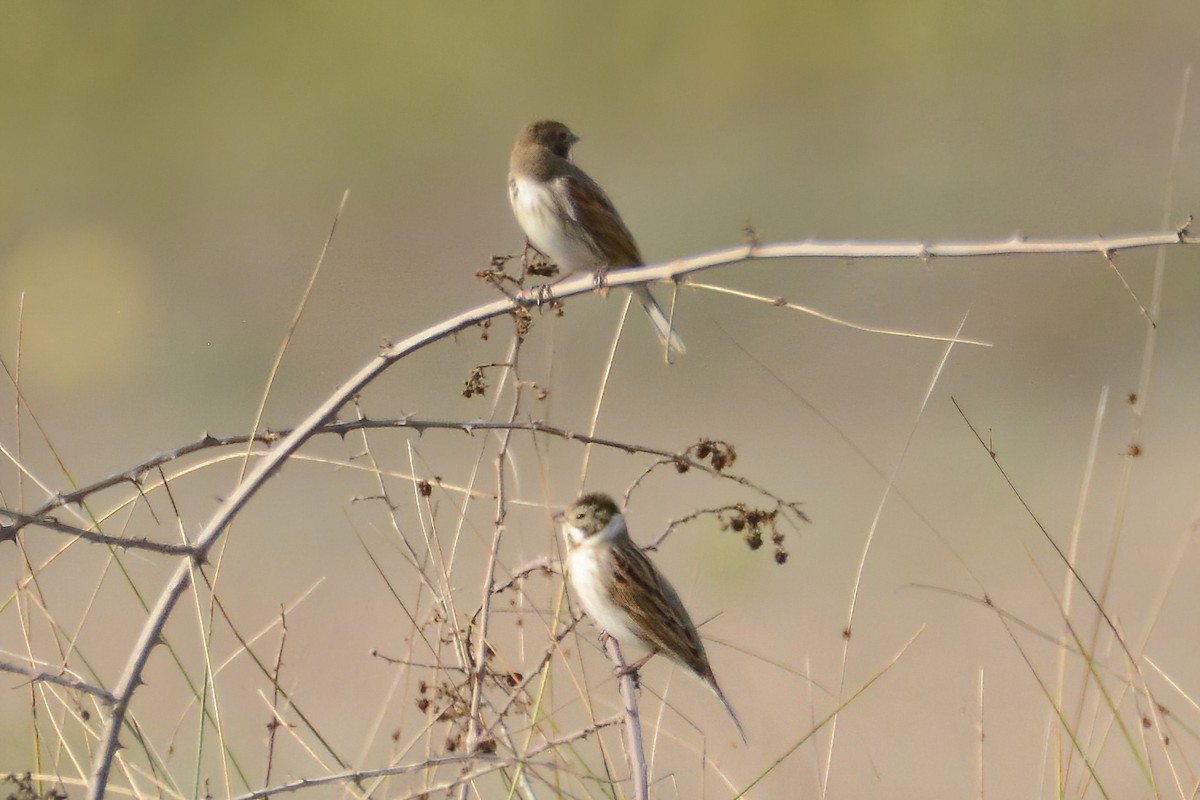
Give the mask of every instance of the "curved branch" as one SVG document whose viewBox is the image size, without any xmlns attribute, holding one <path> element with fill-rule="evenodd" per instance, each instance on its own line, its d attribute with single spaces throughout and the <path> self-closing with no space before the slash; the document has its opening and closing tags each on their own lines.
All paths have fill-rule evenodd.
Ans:
<svg viewBox="0 0 1200 800">
<path fill-rule="evenodd" d="M 190 545 L 155 542 L 145 538 L 126 538 L 113 536 L 63 523 L 51 517 L 29 515 L 0 507 L 0 516 L 6 516 L 17 521 L 11 525 L 0 525 L 0 541 L 15 539 L 17 531 L 27 525 L 33 525 L 69 534 L 91 542 L 129 549 L 141 549 L 168 555 L 196 555 L 196 549 Z"/>
<path fill-rule="evenodd" d="M 0 671 L 29 677 L 32 682 L 41 682 L 50 683 L 85 693 L 95 697 L 106 704 L 112 704 L 115 700 L 114 696 L 108 691 L 73 677 L 68 677 L 43 670 L 30 669 L 16 664 L 0 661 Z"/>
<path fill-rule="evenodd" d="M 1016 237 L 998 241 L 927 243 L 913 242 L 877 243 L 811 241 L 762 245 L 753 239 L 744 245 L 660 264 L 608 271 L 601 287 L 591 272 L 573 275 L 549 287 L 536 287 L 477 306 L 391 344 L 353 374 L 261 459 L 223 502 L 198 535 L 193 556 L 183 561 L 165 586 L 140 635 L 114 691 L 115 701 L 94 754 L 87 798 L 100 800 L 105 794 L 112 762 L 129 705 L 153 646 L 158 643 L 167 620 L 190 581 L 192 564 L 201 562 L 232 520 L 282 464 L 324 425 L 335 419 L 340 408 L 394 363 L 442 339 L 496 317 L 603 289 L 662 280 L 675 282 L 692 273 L 749 260 L 788 258 L 908 258 L 963 257 L 988 255 L 1108 253 L 1137 248 L 1200 243 L 1200 238 L 1191 235 L 1186 223 L 1174 231 L 1103 238 L 1033 240 Z M 123 480 L 136 480 L 136 475 L 125 474 Z"/>
</svg>

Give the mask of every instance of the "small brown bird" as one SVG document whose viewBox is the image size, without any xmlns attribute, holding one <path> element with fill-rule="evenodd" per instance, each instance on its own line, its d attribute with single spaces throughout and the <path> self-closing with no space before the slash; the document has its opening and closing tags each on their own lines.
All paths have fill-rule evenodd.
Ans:
<svg viewBox="0 0 1200 800">
<path fill-rule="evenodd" d="M 651 654 L 662 653 L 691 671 L 707 684 L 722 704 L 746 742 L 744 729 L 717 682 L 698 632 L 675 589 L 630 537 L 625 520 L 611 497 L 601 494 L 586 494 L 556 517 L 563 526 L 570 549 L 566 562 L 569 580 L 583 608 L 599 627 L 622 643 L 648 648 Z"/>
<path fill-rule="evenodd" d="M 633 237 L 603 189 L 571 160 L 571 148 L 579 139 L 565 124 L 556 121 L 540 120 L 529 124 L 518 137 L 510 158 L 509 193 L 514 215 L 532 245 L 566 272 L 577 272 L 636 266 L 644 263 Z M 672 328 L 671 321 L 645 285 L 639 284 L 631 288 L 667 349 L 668 358 L 685 352 L 684 344 Z"/>
</svg>

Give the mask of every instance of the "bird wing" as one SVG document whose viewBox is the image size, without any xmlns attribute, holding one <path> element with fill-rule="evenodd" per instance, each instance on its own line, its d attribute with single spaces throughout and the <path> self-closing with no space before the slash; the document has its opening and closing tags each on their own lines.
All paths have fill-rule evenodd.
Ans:
<svg viewBox="0 0 1200 800">
<path fill-rule="evenodd" d="M 612 572 L 614 579 L 610 589 L 613 599 L 630 617 L 646 644 L 684 665 L 706 679 L 711 679 L 712 673 L 701 639 L 677 592 L 637 546 L 631 543 L 628 548 L 618 547 L 613 549 L 612 556 L 618 562 Z"/>
<path fill-rule="evenodd" d="M 558 178 L 570 207 L 566 209 L 570 218 L 578 225 L 584 237 L 591 242 L 598 255 L 602 258 L 606 266 L 617 268 L 639 265 L 643 263 L 637 244 L 612 203 L 598 184 L 579 169 Z"/>
</svg>

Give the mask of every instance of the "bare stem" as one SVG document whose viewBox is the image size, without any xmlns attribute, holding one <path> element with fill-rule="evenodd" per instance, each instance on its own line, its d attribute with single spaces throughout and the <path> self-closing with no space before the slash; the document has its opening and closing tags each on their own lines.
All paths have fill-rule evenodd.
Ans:
<svg viewBox="0 0 1200 800">
<path fill-rule="evenodd" d="M 0 661 L 0 672 L 4 672 L 26 676 L 33 682 L 41 682 L 54 684 L 89 694 L 108 704 L 114 703 L 115 699 L 110 692 L 76 678 L 41 670 L 32 669 L 8 662 Z"/>
<path fill-rule="evenodd" d="M 615 637 L 609 636 L 606 639 L 606 649 L 611 659 L 621 673 L 619 685 L 625 713 L 624 726 L 627 759 L 630 765 L 635 800 L 648 800 L 648 778 L 640 719 L 637 702 L 637 685 L 635 672 L 627 671 L 627 666 Z"/>
<path fill-rule="evenodd" d="M 469 754 L 476 752 L 480 745 L 481 733 L 485 728 L 480 717 L 483 694 L 486 682 L 492 645 L 488 642 L 492 603 L 495 592 L 497 563 L 507 517 L 506 474 L 513 431 L 510 427 L 504 432 L 496 461 L 497 483 L 496 514 L 494 522 L 494 533 L 484 577 L 480 610 L 478 614 L 479 638 L 473 671 L 471 675 L 472 691 L 468 721 L 467 745 Z M 510 369 L 513 373 L 513 400 L 509 423 L 514 422 L 520 413 L 523 388 L 517 369 L 522 338 L 518 333 L 513 349 Z M 459 797 L 466 800 L 469 788 L 466 782 L 459 787 Z"/>
</svg>

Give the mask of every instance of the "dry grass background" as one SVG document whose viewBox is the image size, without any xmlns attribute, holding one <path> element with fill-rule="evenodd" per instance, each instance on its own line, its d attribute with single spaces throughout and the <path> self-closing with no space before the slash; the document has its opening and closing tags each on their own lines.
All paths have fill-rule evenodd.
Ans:
<svg viewBox="0 0 1200 800">
<path fill-rule="evenodd" d="M 516 368 L 485 367 L 483 395 L 462 396 L 475 367 L 513 360 L 513 322 L 504 316 L 398 361 L 338 416 L 410 422 L 320 434 L 304 445 L 237 516 L 174 611 L 131 704 L 109 795 L 225 797 L 360 769 L 396 772 L 305 789 L 305 795 L 454 795 L 631 796 L 619 725 L 620 693 L 589 622 L 568 631 L 570 606 L 551 564 L 562 546 L 548 516 L 577 493 L 587 452 L 587 488 L 630 495 L 629 517 L 640 542 L 671 531 L 655 555 L 703 625 L 716 671 L 751 735 L 744 747 L 703 686 L 656 660 L 642 673 L 640 707 L 654 797 L 801 796 L 1192 796 L 1196 786 L 1195 524 L 1200 280 L 1193 246 L 1088 255 L 914 260 L 798 259 L 740 264 L 694 276 L 696 282 L 788 301 L 869 327 L 984 340 L 990 348 L 870 333 L 734 294 L 681 286 L 676 315 L 690 354 L 668 369 L 635 316 L 612 351 L 623 295 L 572 298 L 562 318 L 536 310 Z M 471 274 L 521 244 L 503 197 L 504 160 L 516 130 L 533 115 L 560 115 L 584 135 L 578 159 L 605 184 L 653 259 L 738 243 L 748 217 L 764 242 L 804 236 L 866 240 L 974 239 L 1170 230 L 1200 206 L 1195 92 L 1181 105 L 1179 81 L 1193 48 L 1178 5 L 1138 9 L 1018 8 L 988 16 L 940 8 L 730 12 L 660 18 L 652 11 L 464 15 L 256 6 L 210 17 L 168 8 L 138 14 L 6 8 L 1 78 L 19 124 L 0 128 L 0 313 L 6 380 L 0 503 L 25 512 L 109 474 L 131 477 L 54 511 L 57 521 L 118 537 L 189 543 L 274 443 L 208 445 L 142 472 L 152 454 L 213 436 L 292 428 L 380 346 L 498 295 Z M 32 524 L 1 546 L 0 662 L 113 691 L 177 557 L 83 540 Z M 26 772 L 81 797 L 109 708 L 78 688 L 13 674 L 0 698 L 0 771 Z M 735 505 L 769 509 L 793 501 L 812 521 L 782 523 L 786 564 L 700 510 Z M 502 584 L 528 566 L 540 567 L 492 597 L 481 707 L 483 752 L 470 752 L 471 677 L 486 576 Z M 521 430 L 412 427 L 412 420 L 541 420 L 563 431 L 588 432 L 608 372 L 595 433 L 634 451 Z M 738 458 L 718 475 L 654 464 L 705 439 L 732 443 Z M 353 190 L 293 336 L 288 333 L 343 187 Z M 1069 577 L 1050 540 L 1064 550 L 1105 612 Z M 506 503 L 502 538 L 495 537 L 500 474 Z M 535 28 L 538 58 L 520 57 Z"/>
</svg>

